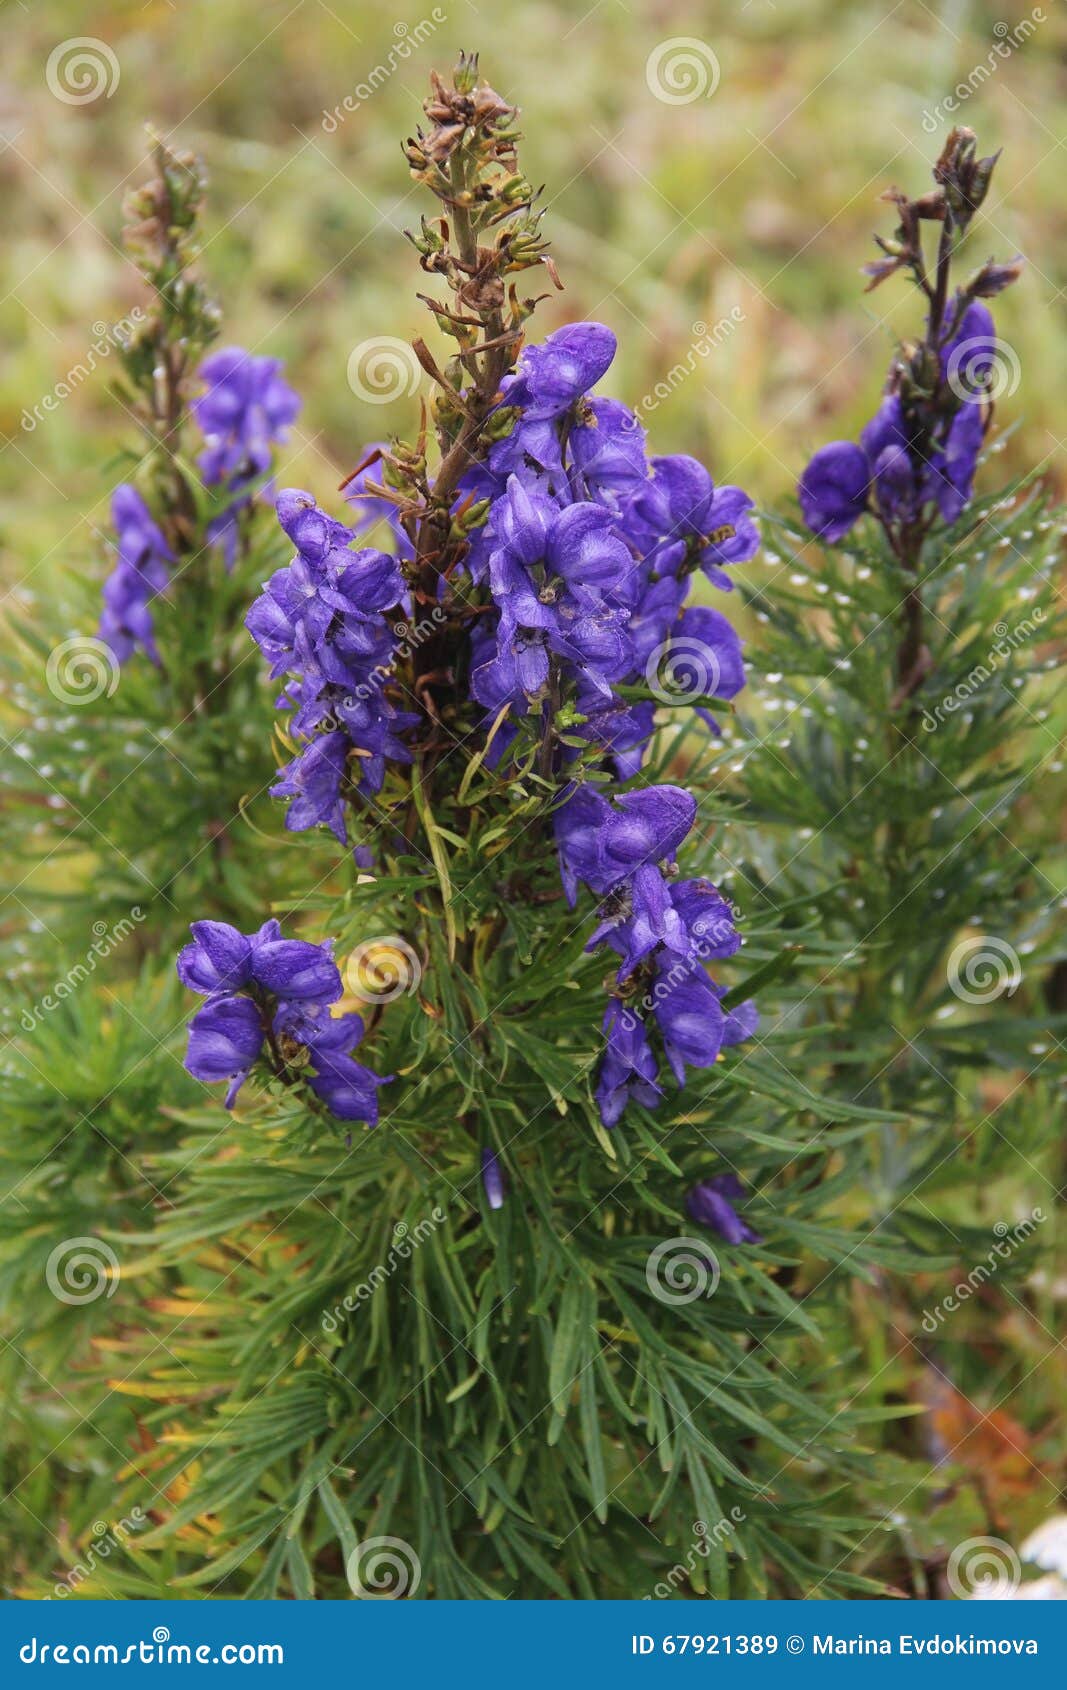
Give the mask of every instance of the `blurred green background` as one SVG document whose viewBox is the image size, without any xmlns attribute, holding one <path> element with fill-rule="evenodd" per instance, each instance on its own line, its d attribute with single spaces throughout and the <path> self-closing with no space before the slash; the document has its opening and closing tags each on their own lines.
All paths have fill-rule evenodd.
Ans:
<svg viewBox="0 0 1067 1690">
<path fill-rule="evenodd" d="M 224 337 L 285 358 L 306 405 L 283 476 L 324 496 L 368 440 L 411 424 L 409 401 L 374 406 L 353 396 L 345 376 L 349 351 L 367 337 L 421 331 L 416 255 L 401 236 L 422 211 L 398 144 L 417 125 L 430 67 L 451 64 L 459 47 L 481 51 L 483 72 L 524 114 L 527 173 L 544 186 L 548 225 L 566 292 L 545 302 L 540 323 L 595 316 L 618 331 L 622 351 L 611 389 L 634 403 L 678 364 L 693 367 L 654 411 L 655 446 L 705 456 L 718 480 L 739 480 L 765 505 L 788 493 L 811 446 L 862 424 L 879 391 L 893 332 L 914 325 L 913 304 L 901 283 L 864 297 L 858 266 L 872 255 L 870 230 L 893 225 L 877 194 L 893 180 L 917 192 L 950 122 L 944 96 L 971 81 L 954 119 L 976 127 L 983 150 L 1006 149 L 972 250 L 1028 257 L 1025 281 L 1000 302 L 1000 331 L 1017 355 L 1022 379 L 1009 411 L 1020 423 L 1006 450 L 1017 465 L 1061 454 L 1056 418 L 1067 370 L 1063 117 L 1067 79 L 1067 20 L 1059 0 L 1016 12 L 1003 1 L 720 0 L 698 6 L 677 0 L 408 4 L 383 8 L 363 0 L 131 0 L 115 5 L 11 0 L 4 6 L 0 122 L 4 230 L 0 266 L 0 533 L 4 578 L 47 590 L 51 567 L 86 568 L 111 489 L 101 472 L 124 421 L 107 396 L 107 358 L 29 432 L 19 419 L 86 357 L 95 333 L 137 304 L 137 276 L 119 250 L 122 193 L 145 174 L 145 122 L 203 153 L 212 176 L 204 260 L 224 311 Z M 115 55 L 101 92 L 76 104 L 49 88 L 48 57 L 63 43 L 87 35 Z M 708 91 L 670 104 L 649 91 L 649 57 L 674 37 L 692 38 Z M 692 354 L 695 339 L 727 320 L 707 356 Z"/>
</svg>

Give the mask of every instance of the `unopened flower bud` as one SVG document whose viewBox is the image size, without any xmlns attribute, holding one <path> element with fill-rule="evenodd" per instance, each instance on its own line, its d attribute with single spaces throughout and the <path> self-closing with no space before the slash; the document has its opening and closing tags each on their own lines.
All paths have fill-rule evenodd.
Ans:
<svg viewBox="0 0 1067 1690">
<path fill-rule="evenodd" d="M 1020 255 L 1008 263 L 999 264 L 993 261 L 988 261 L 975 274 L 967 285 L 965 291 L 971 298 L 989 298 L 994 297 L 1017 280 L 1025 261 Z"/>
</svg>

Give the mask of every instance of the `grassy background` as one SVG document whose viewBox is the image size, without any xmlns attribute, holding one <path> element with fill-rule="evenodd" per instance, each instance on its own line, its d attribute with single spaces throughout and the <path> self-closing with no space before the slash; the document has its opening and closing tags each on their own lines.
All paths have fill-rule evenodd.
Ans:
<svg viewBox="0 0 1067 1690">
<path fill-rule="evenodd" d="M 205 259 L 225 313 L 225 335 L 284 358 L 306 401 L 287 476 L 324 494 L 369 438 L 410 424 L 410 410 L 356 400 L 345 381 L 348 351 L 368 336 L 421 330 L 416 257 L 401 236 L 421 210 L 397 142 L 415 127 L 430 66 L 477 47 L 488 78 L 524 110 L 527 173 L 545 188 L 547 219 L 566 292 L 545 302 L 543 324 L 585 315 L 608 321 L 622 341 L 615 390 L 634 401 L 691 352 L 695 323 L 714 325 L 736 308 L 745 315 L 654 413 L 657 445 L 705 455 L 718 479 L 738 479 L 766 504 L 789 492 L 813 442 L 855 430 L 873 409 L 895 329 L 914 323 L 906 288 L 892 283 L 866 298 L 856 269 L 871 255 L 870 229 L 892 227 L 876 196 L 892 180 L 918 191 L 945 130 L 934 109 L 977 66 L 995 65 L 957 115 L 977 128 L 983 149 L 1006 148 L 973 255 L 1025 253 L 1027 277 L 1003 302 L 999 321 L 1023 371 L 1010 454 L 1020 464 L 1061 454 L 1060 402 L 1067 370 L 1062 114 L 1067 73 L 1067 20 L 1056 0 L 1023 46 L 999 59 L 995 27 L 1030 16 L 995 1 L 748 0 L 481 4 L 419 5 L 385 9 L 362 0 L 152 0 L 88 6 L 68 0 L 6 5 L 0 167 L 5 217 L 0 298 L 0 527 L 6 578 L 47 582 L 50 563 L 81 568 L 107 504 L 101 467 L 121 422 L 106 394 L 106 364 L 28 434 L 19 417 L 88 353 L 95 323 L 112 322 L 137 302 L 137 276 L 118 250 L 123 190 L 144 175 L 146 121 L 202 152 L 213 176 Z M 48 53 L 71 35 L 93 35 L 112 47 L 121 72 L 113 94 L 80 106 L 59 102 L 45 82 Z M 650 94 L 645 60 L 662 40 L 684 34 L 710 46 L 722 72 L 713 96 L 670 106 Z M 390 74 L 329 133 L 322 120 L 378 68 Z"/>
</svg>

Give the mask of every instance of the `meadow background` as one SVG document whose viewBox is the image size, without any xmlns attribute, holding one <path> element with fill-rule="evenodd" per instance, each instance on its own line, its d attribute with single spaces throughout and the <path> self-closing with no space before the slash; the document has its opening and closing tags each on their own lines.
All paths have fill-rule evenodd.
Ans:
<svg viewBox="0 0 1067 1690">
<path fill-rule="evenodd" d="M 999 461 L 1007 473 L 1043 461 L 1052 485 L 1063 487 L 1067 371 L 1066 18 L 1061 0 L 835 3 L 831 0 L 730 0 L 715 4 L 555 3 L 369 5 L 365 0 L 133 0 L 112 6 L 6 0 L 0 97 L 0 582 L 16 609 L 65 594 L 70 576 L 102 578 L 114 449 L 133 433 L 109 395 L 107 359 L 30 428 L 24 418 L 84 361 L 100 331 L 139 303 L 139 279 L 120 249 L 123 192 L 146 176 L 146 123 L 204 156 L 211 176 L 203 263 L 224 313 L 223 338 L 282 358 L 305 404 L 281 476 L 327 500 L 368 441 L 410 425 L 410 401 L 372 406 L 350 390 L 348 357 L 366 338 L 422 332 L 418 263 L 402 235 L 423 209 L 398 143 L 416 128 L 430 68 L 477 49 L 487 78 L 524 112 L 526 170 L 545 187 L 546 224 L 566 291 L 544 302 L 539 334 L 575 317 L 606 321 L 621 341 L 611 390 L 635 403 L 682 366 L 654 415 L 657 449 L 692 452 L 769 507 L 788 499 L 808 453 L 825 439 L 853 435 L 875 408 L 894 334 L 914 323 L 908 289 L 891 285 L 865 297 L 857 271 L 891 217 L 877 196 L 892 181 L 917 192 L 952 120 L 975 126 L 983 152 L 1006 149 L 973 246 L 974 256 L 1025 254 L 1025 278 L 998 303 L 998 330 L 1019 359 L 1020 387 L 1000 413 L 1014 425 Z M 984 1295 L 972 1305 L 973 1371 L 999 1401 L 998 1380 L 1023 1380 L 1008 1411 L 968 1423 L 965 1399 L 930 1394 L 913 1357 L 900 1357 L 899 1401 L 928 1397 L 924 1442 L 930 1460 L 943 1437 L 991 1494 L 1006 1534 L 1024 1532 L 1048 1509 L 1034 1475 L 1063 1475 L 1064 1349 L 1032 1370 L 1062 1319 L 1066 1287 L 1047 1273 L 1039 1289 L 1042 1333 L 1014 1297 Z M 645 69 L 659 42 L 690 36 L 713 50 L 720 77 L 712 95 L 673 105 L 651 93 Z M 45 73 L 53 48 L 76 35 L 106 41 L 120 71 L 111 92 L 82 105 L 57 99 Z M 857 1289 L 854 1335 L 872 1368 L 884 1357 L 885 1332 Z M 1036 24 L 1006 57 L 993 52 L 1024 19 Z M 922 1521 L 909 1522 L 907 1557 L 923 1562 Z M 1028 805 L 1063 807 L 1063 787 L 1029 795 Z M 896 1476 L 888 1463 L 871 1483 L 890 1499 Z M 944 101 L 958 86 L 975 87 L 952 116 Z"/>
<path fill-rule="evenodd" d="M 7 577 L 87 565 L 110 491 L 100 472 L 119 425 L 102 369 L 29 434 L 20 417 L 87 355 L 94 325 L 114 322 L 138 301 L 138 277 L 119 249 L 122 193 L 144 175 L 146 122 L 203 153 L 212 181 L 204 259 L 225 313 L 226 333 L 285 361 L 306 405 L 290 453 L 291 478 L 323 495 L 354 462 L 363 440 L 406 423 L 408 402 L 372 407 L 354 398 L 345 376 L 350 349 L 372 334 L 409 337 L 421 328 L 415 256 L 401 236 L 423 209 L 398 144 L 417 124 L 430 66 L 479 49 L 485 75 L 524 110 L 528 175 L 545 186 L 544 205 L 565 292 L 545 302 L 543 330 L 571 317 L 601 318 L 621 339 L 615 389 L 635 401 L 689 354 L 699 324 L 736 323 L 655 411 L 659 450 L 690 450 L 770 504 L 789 493 L 813 443 L 856 430 L 873 409 L 893 338 L 912 308 L 903 286 L 864 297 L 856 269 L 871 255 L 870 229 L 890 226 L 877 194 L 893 180 L 918 191 L 952 115 L 937 116 L 947 94 L 986 67 L 954 119 L 976 127 L 983 150 L 1006 149 L 974 248 L 1027 256 L 1026 280 L 1003 299 L 998 320 L 1023 372 L 1009 452 L 1019 466 L 1048 458 L 1062 471 L 1067 343 L 1067 197 L 1063 196 L 1067 22 L 1061 0 L 1036 8 L 1046 17 L 1007 58 L 993 49 L 1032 9 L 998 0 L 704 3 L 464 3 L 380 8 L 363 0 L 148 0 L 108 6 L 7 0 L 0 93 L 0 189 L 5 207 L 0 305 L 0 516 Z M 79 106 L 61 103 L 46 86 L 48 53 L 72 35 L 94 35 L 112 47 L 121 72 L 113 93 Z M 652 97 L 645 75 L 650 52 L 675 35 L 707 43 L 721 68 L 715 94 L 673 106 Z"/>
</svg>

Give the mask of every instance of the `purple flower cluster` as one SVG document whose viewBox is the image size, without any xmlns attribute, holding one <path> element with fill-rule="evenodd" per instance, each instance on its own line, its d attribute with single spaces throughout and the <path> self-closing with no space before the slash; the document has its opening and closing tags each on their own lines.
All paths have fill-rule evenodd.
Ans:
<svg viewBox="0 0 1067 1690">
<path fill-rule="evenodd" d="M 192 411 L 207 443 L 197 462 L 206 485 L 224 487 L 228 497 L 226 508 L 210 523 L 206 537 L 209 543 L 222 542 L 227 568 L 232 567 L 237 548 L 239 512 L 250 503 L 254 482 L 270 473 L 274 445 L 283 442 L 300 409 L 301 399 L 281 378 L 282 360 L 254 356 L 236 345 L 215 352 L 203 362 L 197 374 L 206 385 L 204 393 L 192 403 Z"/>
<path fill-rule="evenodd" d="M 689 456 L 646 458 L 644 434 L 634 414 L 615 400 L 588 396 L 615 356 L 616 341 L 608 328 L 592 323 L 568 326 L 526 352 L 502 394 L 502 406 L 516 414 L 513 426 L 461 485 L 461 497 L 491 500 L 487 522 L 474 536 L 468 564 L 474 582 L 488 582 L 496 614 L 481 621 L 472 641 L 472 694 L 492 719 L 508 704 L 509 724 L 493 749 L 498 758 L 518 731 L 518 718 L 550 715 L 562 695 L 575 701 L 574 731 L 625 780 L 639 771 L 652 735 L 655 703 L 629 701 L 620 687 L 656 687 L 680 655 L 695 669 L 695 692 L 731 698 L 744 686 L 741 641 L 724 616 L 707 606 L 684 606 L 691 575 L 700 570 L 715 587 L 731 590 L 727 567 L 751 559 L 759 545 L 750 497 L 737 487 L 715 487 L 705 468 Z M 723 1047 L 750 1035 L 758 1019 L 751 1003 L 728 1015 L 702 963 L 733 954 L 740 944 L 728 905 L 707 880 L 669 881 L 665 873 L 696 817 L 693 797 L 675 786 L 649 787 L 610 801 L 592 786 L 576 785 L 556 817 L 561 876 L 572 908 L 580 881 L 600 899 L 599 922 L 587 948 L 607 945 L 619 955 L 618 989 L 605 1014 L 606 1051 L 596 1092 L 604 1125 L 615 1126 L 631 1098 L 652 1109 L 661 1099 L 656 1038 L 680 1086 L 688 1065 L 710 1067 Z"/>
<path fill-rule="evenodd" d="M 292 563 L 276 572 L 250 610 L 245 623 L 268 661 L 272 677 L 289 676 L 277 705 L 294 711 L 291 730 L 305 744 L 271 790 L 274 795 L 291 800 L 285 823 L 293 832 L 325 824 L 343 845 L 347 838 L 343 795 L 347 788 L 370 796 L 382 789 L 387 759 L 408 763 L 412 758 L 400 735 L 419 718 L 394 706 L 386 690 L 397 640 L 386 612 L 404 603 L 407 589 L 396 558 L 374 548 L 352 549 L 354 531 L 320 511 L 309 493 L 286 489 L 277 500 L 278 519 L 297 551 Z"/>
<path fill-rule="evenodd" d="M 650 787 L 610 802 L 582 779 L 579 765 L 626 780 L 638 774 L 651 740 L 662 675 L 697 652 L 695 696 L 731 698 L 745 685 L 740 639 L 720 611 L 685 604 L 691 578 L 698 570 L 717 588 L 730 590 L 728 567 L 753 557 L 759 543 L 750 497 L 737 487 L 715 487 L 705 468 L 687 456 L 647 458 L 643 431 L 633 413 L 615 400 L 588 396 L 612 362 L 617 342 L 607 327 L 572 324 L 527 350 L 502 387 L 487 456 L 463 475 L 454 500 L 458 520 L 485 500 L 485 519 L 471 530 L 464 565 L 480 609 L 470 626 L 469 691 L 489 722 L 502 718 L 487 761 L 497 767 L 526 728 L 551 749 L 554 772 L 568 794 L 555 822 L 562 877 L 572 907 L 581 881 L 602 901 L 590 948 L 606 944 L 619 954 L 618 991 L 605 1016 L 607 1048 L 597 1093 L 603 1120 L 614 1126 L 631 1096 L 650 1108 L 660 1101 L 658 1043 L 680 1085 L 689 1066 L 710 1066 L 723 1048 L 751 1034 L 757 1022 L 751 1003 L 729 1014 L 702 964 L 732 954 L 740 943 L 727 904 L 707 881 L 667 879 L 695 816 L 694 800 L 678 787 Z M 291 727 L 304 746 L 271 791 L 291 800 L 286 826 L 299 830 L 324 823 L 344 844 L 346 798 L 380 790 L 387 760 L 411 762 L 404 735 L 419 719 L 390 698 L 396 610 L 410 608 L 404 573 L 411 547 L 370 461 L 347 486 L 357 521 L 352 529 L 332 519 L 298 490 L 280 494 L 276 512 L 298 555 L 268 583 L 246 620 L 275 677 L 289 677 L 277 705 L 295 711 Z M 399 555 L 353 547 L 357 534 L 385 516 L 393 528 Z M 489 1151 L 482 1171 L 491 1206 L 504 1201 L 500 1167 Z"/>
<path fill-rule="evenodd" d="M 697 807 L 691 794 L 676 786 L 656 786 L 628 793 L 612 802 L 591 788 L 578 789 L 557 814 L 556 829 L 562 880 L 572 908 L 580 881 L 601 899 L 598 924 L 586 949 L 607 945 L 620 959 L 616 983 L 620 995 L 609 1003 L 603 1022 L 607 1045 L 596 1092 L 603 1125 L 613 1128 L 631 1099 L 650 1109 L 660 1102 L 659 1063 L 651 1041 L 654 1032 L 679 1086 L 685 1085 L 687 1066 L 711 1067 L 722 1049 L 751 1036 L 759 1022 L 751 1000 L 729 1013 L 722 1008 L 723 989 L 714 984 L 702 964 L 734 955 L 741 943 L 729 904 L 706 878 L 672 879 L 678 849 L 692 827 Z"/>
<path fill-rule="evenodd" d="M 977 460 L 984 439 L 983 382 L 993 362 L 997 346 L 992 315 L 986 306 L 975 301 L 962 308 L 958 300 L 939 350 L 941 406 L 906 401 L 898 385 L 883 400 L 876 415 L 861 433 L 860 443 L 834 442 L 817 451 L 802 475 L 798 489 L 803 518 L 814 534 L 829 544 L 841 540 L 865 511 L 875 508 L 887 524 L 907 525 L 918 519 L 924 507 L 933 501 L 945 522 L 956 521 L 971 497 Z"/>
<path fill-rule="evenodd" d="M 111 515 L 116 535 L 117 561 L 103 588 L 103 608 L 97 636 L 109 646 L 117 662 L 122 664 L 140 647 L 156 665 L 159 661 L 150 606 L 154 597 L 165 589 L 169 578 L 169 568 L 175 561 L 173 552 L 142 497 L 132 485 L 122 484 L 114 492 L 111 503 Z"/>
<path fill-rule="evenodd" d="M 322 945 L 283 938 L 278 922 L 270 919 L 255 934 L 245 935 L 224 922 L 201 921 L 191 924 L 192 941 L 178 955 L 177 972 L 182 983 L 208 1000 L 190 1021 L 185 1068 L 204 1082 L 229 1081 L 225 1104 L 230 1108 L 249 1073 L 266 1051 L 271 1070 L 286 1080 L 305 1068 L 308 1087 L 338 1119 L 378 1124 L 377 1088 L 388 1081 L 352 1059 L 350 1053 L 363 1038 L 364 1024 L 358 1013 L 332 1014 L 330 1008 L 344 993 L 329 941 Z"/>
<path fill-rule="evenodd" d="M 253 481 L 271 470 L 273 445 L 285 439 L 288 426 L 299 412 L 300 398 L 280 379 L 280 360 L 256 357 L 235 346 L 209 356 L 198 372 L 207 390 L 190 408 L 208 443 L 197 462 L 207 484 L 224 484 L 229 499 L 224 510 L 208 524 L 205 537 L 209 544 L 222 542 L 227 568 L 232 567 L 237 548 L 239 512 L 251 501 Z M 121 665 L 139 648 L 157 665 L 159 660 L 150 601 L 167 586 L 175 555 L 140 493 L 128 483 L 116 488 L 110 507 L 119 557 L 103 588 L 104 605 L 98 633 Z"/>
<path fill-rule="evenodd" d="M 480 620 L 472 640 L 472 693 L 491 719 L 509 704 L 510 724 L 497 738 L 493 753 L 498 759 L 517 732 L 517 718 L 549 712 L 562 689 L 573 695 L 577 734 L 612 757 L 619 776 L 638 771 L 653 730 L 654 703 L 626 701 L 618 687 L 650 684 L 671 670 L 674 654 L 701 650 L 704 684 L 693 689 L 729 699 L 743 687 L 741 641 L 724 617 L 707 607 L 683 608 L 691 574 L 700 569 L 714 585 L 729 590 L 728 566 L 752 558 L 759 544 L 749 496 L 736 487 L 715 487 L 703 466 L 685 455 L 647 459 L 643 431 L 634 414 L 616 400 L 588 396 L 615 357 L 615 336 L 602 324 L 570 324 L 526 352 L 501 393 L 501 416 L 514 415 L 513 426 L 461 483 L 460 500 L 490 499 L 489 519 L 473 536 L 467 567 L 476 583 L 488 582 L 496 614 Z"/>
</svg>

